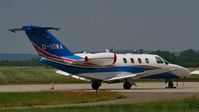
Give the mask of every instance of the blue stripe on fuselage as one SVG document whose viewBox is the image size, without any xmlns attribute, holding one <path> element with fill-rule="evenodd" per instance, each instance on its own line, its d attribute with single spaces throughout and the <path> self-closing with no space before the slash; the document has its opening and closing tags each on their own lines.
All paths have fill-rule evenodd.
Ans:
<svg viewBox="0 0 199 112">
<path fill-rule="evenodd" d="M 123 72 L 136 73 L 140 73 L 145 71 L 152 70 L 149 68 L 142 68 L 130 66 L 117 67 L 107 68 L 84 68 L 69 66 L 56 63 L 49 61 L 44 58 L 41 58 L 41 62 L 56 68 L 69 73 L 72 74 L 90 73 L 105 72 Z M 167 73 L 160 73 L 162 74 L 157 74 L 145 77 L 142 78 L 149 78 L 153 79 L 160 78 L 166 79 L 171 78 L 180 78 L 174 75 L 175 74 Z"/>
<path fill-rule="evenodd" d="M 164 73 L 156 74 L 144 77 L 140 78 L 143 79 L 176 79 L 181 77 L 175 75 L 171 73 L 165 72 L 167 73 Z"/>
<path fill-rule="evenodd" d="M 84 59 L 83 58 L 79 56 L 74 55 L 72 56 L 64 56 L 61 58 L 66 58 L 76 60 Z"/>
<path fill-rule="evenodd" d="M 72 74 L 90 73 L 103 72 L 123 72 L 138 73 L 143 72 L 147 70 L 151 70 L 149 67 L 148 69 L 146 68 L 132 67 L 128 66 L 118 67 L 102 68 L 84 68 L 76 67 L 65 65 L 60 64 L 49 61 L 44 58 L 41 58 L 40 62 L 41 60 L 41 62 L 51 66 L 59 69 Z"/>
</svg>

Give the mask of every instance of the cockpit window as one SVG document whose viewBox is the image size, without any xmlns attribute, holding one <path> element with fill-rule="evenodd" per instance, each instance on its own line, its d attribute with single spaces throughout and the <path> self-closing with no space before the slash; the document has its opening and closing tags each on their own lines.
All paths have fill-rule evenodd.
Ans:
<svg viewBox="0 0 199 112">
<path fill-rule="evenodd" d="M 167 65 L 170 63 L 165 59 L 161 57 L 162 59 L 165 63 Z"/>
<path fill-rule="evenodd" d="M 157 62 L 157 63 L 161 64 L 165 63 L 158 57 L 155 57 Z"/>
</svg>

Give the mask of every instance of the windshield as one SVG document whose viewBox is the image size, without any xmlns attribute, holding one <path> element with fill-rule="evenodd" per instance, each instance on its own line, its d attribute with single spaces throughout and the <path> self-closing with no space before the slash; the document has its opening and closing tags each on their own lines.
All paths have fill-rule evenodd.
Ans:
<svg viewBox="0 0 199 112">
<path fill-rule="evenodd" d="M 167 61 L 167 60 L 162 57 L 161 58 L 165 63 L 167 65 L 171 63 Z"/>
</svg>

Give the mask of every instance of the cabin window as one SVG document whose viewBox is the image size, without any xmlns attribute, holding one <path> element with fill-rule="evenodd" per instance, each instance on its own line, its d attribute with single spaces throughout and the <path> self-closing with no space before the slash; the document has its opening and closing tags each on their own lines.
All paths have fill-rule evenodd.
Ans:
<svg viewBox="0 0 199 112">
<path fill-rule="evenodd" d="M 127 63 L 127 59 L 125 58 L 123 58 L 123 62 L 126 63 Z"/>
<path fill-rule="evenodd" d="M 145 58 L 145 62 L 148 63 L 149 63 L 149 59 L 147 58 Z"/>
<path fill-rule="evenodd" d="M 142 63 L 142 62 L 141 58 L 138 58 L 138 62 L 141 63 Z"/>
<path fill-rule="evenodd" d="M 134 59 L 132 58 L 130 58 L 132 64 L 133 62 L 134 64 Z"/>
<path fill-rule="evenodd" d="M 163 62 L 159 57 L 155 57 L 157 62 L 158 63 L 162 64 Z"/>
</svg>

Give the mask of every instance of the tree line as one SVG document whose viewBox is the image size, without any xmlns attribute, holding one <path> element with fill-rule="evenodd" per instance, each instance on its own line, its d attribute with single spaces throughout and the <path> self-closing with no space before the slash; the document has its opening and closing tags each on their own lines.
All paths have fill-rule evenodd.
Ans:
<svg viewBox="0 0 199 112">
<path fill-rule="evenodd" d="M 156 54 L 164 58 L 171 63 L 180 65 L 186 67 L 199 67 L 199 52 L 197 52 L 191 49 L 186 50 L 182 51 L 177 55 L 176 55 L 173 53 L 169 51 L 166 51 L 158 50 L 150 53 L 152 54 Z M 46 65 L 40 62 L 39 59 L 40 58 L 33 58 L 30 60 L 26 60 L 20 61 L 22 60 L 16 61 L 18 60 L 14 60 L 8 61 L 10 60 L 4 60 L 0 61 L 0 66 L 46 66 Z"/>
<path fill-rule="evenodd" d="M 188 49 L 188 50 L 181 51 L 178 55 L 175 55 L 175 54 L 168 51 L 163 51 L 159 50 L 152 52 L 152 54 L 156 54 L 164 58 L 170 62 L 171 63 L 180 65 L 186 67 L 199 67 L 199 52 L 197 52 L 192 49 Z"/>
<path fill-rule="evenodd" d="M 29 60 L 4 60 L 0 61 L 0 66 L 46 66 L 40 62 L 39 59 L 40 58 L 33 58 Z"/>
</svg>

